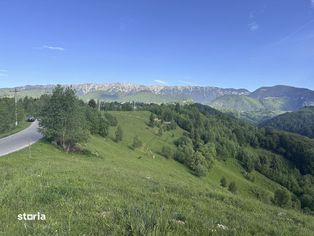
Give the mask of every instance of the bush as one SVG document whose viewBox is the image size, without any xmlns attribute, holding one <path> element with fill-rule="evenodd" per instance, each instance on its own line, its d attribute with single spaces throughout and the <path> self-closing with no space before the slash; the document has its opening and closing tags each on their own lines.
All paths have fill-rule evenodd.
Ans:
<svg viewBox="0 0 314 236">
<path fill-rule="evenodd" d="M 195 168 L 194 172 L 196 176 L 200 177 L 201 176 L 206 176 L 208 172 L 207 168 L 203 165 L 199 164 L 195 167 Z"/>
<path fill-rule="evenodd" d="M 142 146 L 142 142 L 139 137 L 140 136 L 136 136 L 133 138 L 133 142 L 132 147 L 134 148 L 138 148 Z"/>
<path fill-rule="evenodd" d="M 116 130 L 115 135 L 115 141 L 117 142 L 122 141 L 123 137 L 123 131 L 120 125 L 119 125 Z"/>
<path fill-rule="evenodd" d="M 269 204 L 271 201 L 271 197 L 269 193 L 261 188 L 255 187 L 251 187 L 250 190 L 255 197 L 259 200 L 267 204 Z"/>
<path fill-rule="evenodd" d="M 291 202 L 291 198 L 290 194 L 287 190 L 281 189 L 279 189 L 275 191 L 274 198 L 274 203 L 279 206 L 281 207 L 285 207 L 289 206 Z"/>
<path fill-rule="evenodd" d="M 168 146 L 163 146 L 162 149 L 162 155 L 169 159 L 172 158 L 173 154 L 173 153 L 172 149 Z"/>
<path fill-rule="evenodd" d="M 223 187 L 227 187 L 227 181 L 225 177 L 223 176 L 220 180 L 220 185 Z"/>
<path fill-rule="evenodd" d="M 231 193 L 235 194 L 237 191 L 237 187 L 235 183 L 236 182 L 231 182 L 228 187 L 228 189 Z"/>
</svg>

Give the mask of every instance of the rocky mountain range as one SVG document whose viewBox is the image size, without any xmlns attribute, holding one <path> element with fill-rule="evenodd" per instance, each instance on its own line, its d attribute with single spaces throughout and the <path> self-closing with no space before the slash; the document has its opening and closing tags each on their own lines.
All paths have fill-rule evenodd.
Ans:
<svg viewBox="0 0 314 236">
<path fill-rule="evenodd" d="M 194 86 L 179 86 L 143 85 L 128 83 L 111 83 L 97 84 L 90 83 L 84 84 L 65 85 L 72 86 L 83 100 L 87 101 L 91 99 L 95 99 L 110 102 L 114 101 L 121 102 L 131 102 L 158 103 L 181 102 L 195 102 L 209 105 L 221 111 L 234 113 L 241 118 L 244 118 L 254 122 L 258 122 L 263 121 L 282 113 L 289 111 L 295 111 L 305 106 L 310 106 L 314 105 L 314 91 L 307 89 L 281 85 L 270 87 L 262 87 L 252 92 L 246 89 L 242 89 Z M 28 86 L 17 87 L 18 93 L 20 97 L 27 96 L 38 97 L 43 94 L 50 93 L 56 85 L 26 85 Z M 13 96 L 12 89 L 6 88 L 0 89 L 0 96 Z"/>
<path fill-rule="evenodd" d="M 116 83 L 94 84 L 91 83 L 87 84 L 83 84 L 65 85 L 68 86 L 72 86 L 76 91 L 78 96 L 85 98 L 91 98 L 103 100 L 121 100 L 118 98 L 133 97 L 140 94 L 148 96 L 151 95 L 155 98 L 163 96 L 168 97 L 171 101 L 176 100 L 181 100 L 182 98 L 196 102 L 203 103 L 208 103 L 219 97 L 226 95 L 250 95 L 249 91 L 245 89 L 235 89 L 231 88 L 229 89 L 214 87 L 188 86 L 171 86 L 151 85 L 151 86 L 127 83 Z M 51 92 L 55 85 L 32 85 L 34 86 L 26 85 L 28 86 L 16 87 L 22 94 L 27 94 L 32 95 L 36 90 L 36 94 L 47 93 Z M 7 93 L 9 89 L 0 89 L 0 95 Z"/>
</svg>

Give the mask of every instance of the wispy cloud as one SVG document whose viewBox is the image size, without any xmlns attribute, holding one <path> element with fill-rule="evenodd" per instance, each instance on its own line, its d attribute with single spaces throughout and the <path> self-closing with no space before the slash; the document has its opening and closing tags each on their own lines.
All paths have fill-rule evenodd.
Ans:
<svg viewBox="0 0 314 236">
<path fill-rule="evenodd" d="M 248 25 L 249 29 L 251 32 L 255 32 L 259 30 L 259 24 L 258 26 L 257 22 L 253 21 L 254 22 L 250 22 Z"/>
<path fill-rule="evenodd" d="M 314 20 L 311 20 L 307 22 L 299 27 L 294 31 L 281 39 L 274 43 L 277 45 L 282 43 L 290 39 L 302 31 L 308 26 L 313 23 L 314 23 Z M 314 0 L 312 0 L 313 2 L 314 4 Z"/>
<path fill-rule="evenodd" d="M 59 51 L 64 51 L 65 49 L 66 48 L 55 46 L 44 45 L 40 48 L 45 49 Z"/>
<path fill-rule="evenodd" d="M 259 24 L 258 24 L 256 19 L 258 16 L 259 15 L 264 13 L 264 8 L 263 10 L 255 11 L 250 11 L 248 17 L 249 19 L 248 28 L 251 32 L 255 32 L 259 30 L 260 27 Z"/>
<path fill-rule="evenodd" d="M 193 82 L 181 80 L 179 82 L 185 85 L 192 86 L 196 86 L 197 84 Z"/>
<path fill-rule="evenodd" d="M 311 7 L 314 11 L 314 0 L 310 0 L 311 6 Z"/>
<path fill-rule="evenodd" d="M 0 77 L 7 77 L 8 75 L 8 70 L 4 69 L 0 69 Z"/>
<path fill-rule="evenodd" d="M 167 82 L 162 80 L 154 80 L 154 82 L 165 85 L 167 84 Z"/>
</svg>

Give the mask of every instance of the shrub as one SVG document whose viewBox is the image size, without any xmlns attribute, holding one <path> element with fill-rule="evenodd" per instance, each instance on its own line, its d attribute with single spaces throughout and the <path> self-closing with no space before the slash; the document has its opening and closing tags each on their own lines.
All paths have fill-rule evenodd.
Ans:
<svg viewBox="0 0 314 236">
<path fill-rule="evenodd" d="M 123 131 L 120 125 L 119 125 L 116 130 L 115 135 L 115 141 L 117 142 L 122 141 L 123 137 Z"/>
<path fill-rule="evenodd" d="M 142 146 L 142 142 L 139 137 L 140 136 L 135 136 L 133 139 L 132 147 L 134 148 L 138 148 Z"/>
<path fill-rule="evenodd" d="M 223 187 L 227 187 L 227 181 L 225 177 L 223 176 L 220 180 L 220 185 Z"/>
<path fill-rule="evenodd" d="M 172 149 L 168 146 L 163 146 L 162 149 L 162 155 L 169 159 L 170 158 L 172 158 L 173 154 L 173 153 Z"/>
<path fill-rule="evenodd" d="M 279 206 L 281 207 L 285 207 L 289 206 L 291 202 L 291 198 L 290 194 L 287 190 L 281 189 L 279 189 L 275 191 L 274 198 L 274 203 Z"/>
<path fill-rule="evenodd" d="M 231 193 L 235 194 L 237 191 L 237 187 L 235 183 L 236 182 L 231 182 L 228 187 L 228 189 Z"/>
<path fill-rule="evenodd" d="M 200 177 L 201 176 L 206 176 L 208 172 L 207 168 L 203 165 L 199 164 L 195 167 L 195 168 L 194 172 L 196 176 Z"/>
</svg>

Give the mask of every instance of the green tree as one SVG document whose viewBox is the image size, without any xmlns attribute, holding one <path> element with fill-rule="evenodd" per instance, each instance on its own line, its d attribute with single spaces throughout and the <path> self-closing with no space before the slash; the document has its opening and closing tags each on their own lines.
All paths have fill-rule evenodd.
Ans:
<svg viewBox="0 0 314 236">
<path fill-rule="evenodd" d="M 274 203 L 277 205 L 281 207 L 285 207 L 289 206 L 291 202 L 291 198 L 290 193 L 286 190 L 282 189 L 278 189 L 275 191 L 274 198 Z"/>
<path fill-rule="evenodd" d="M 119 125 L 116 130 L 115 133 L 115 141 L 117 142 L 122 141 L 123 137 L 123 131 L 120 125 Z"/>
<path fill-rule="evenodd" d="M 0 98 L 0 121 L 1 119 L 0 126 L 0 133 L 5 132 L 14 128 L 15 126 L 15 106 L 14 99 L 10 98 Z"/>
<path fill-rule="evenodd" d="M 223 176 L 220 180 L 220 185 L 223 187 L 227 187 L 227 181 L 225 177 Z"/>
<path fill-rule="evenodd" d="M 237 191 L 237 187 L 235 182 L 231 182 L 228 187 L 228 189 L 230 192 L 235 194 Z"/>
<path fill-rule="evenodd" d="M 97 104 L 95 100 L 94 99 L 90 99 L 92 100 L 89 100 L 88 105 L 93 108 L 95 109 L 97 106 Z"/>
<path fill-rule="evenodd" d="M 75 95 L 75 91 L 69 87 L 65 89 L 59 85 L 53 90 L 53 93 L 47 102 L 43 107 L 41 111 L 40 130 L 41 132 L 48 140 L 55 141 L 61 146 L 62 146 L 64 150 L 69 151 L 78 143 L 87 140 L 89 132 L 83 108 L 81 104 Z"/>
<path fill-rule="evenodd" d="M 154 127 L 155 125 L 155 118 L 156 118 L 154 114 L 152 112 L 150 115 L 149 122 L 149 126 Z"/>
<path fill-rule="evenodd" d="M 100 114 L 96 110 L 89 106 L 87 106 L 86 109 L 86 117 L 90 132 L 92 133 L 90 134 L 98 134 L 100 129 L 100 118 L 101 118 Z"/>
<path fill-rule="evenodd" d="M 101 117 L 100 116 L 99 125 L 99 132 L 98 132 L 102 137 L 106 137 L 108 134 L 108 130 L 109 124 L 107 120 L 105 118 Z"/>
</svg>

